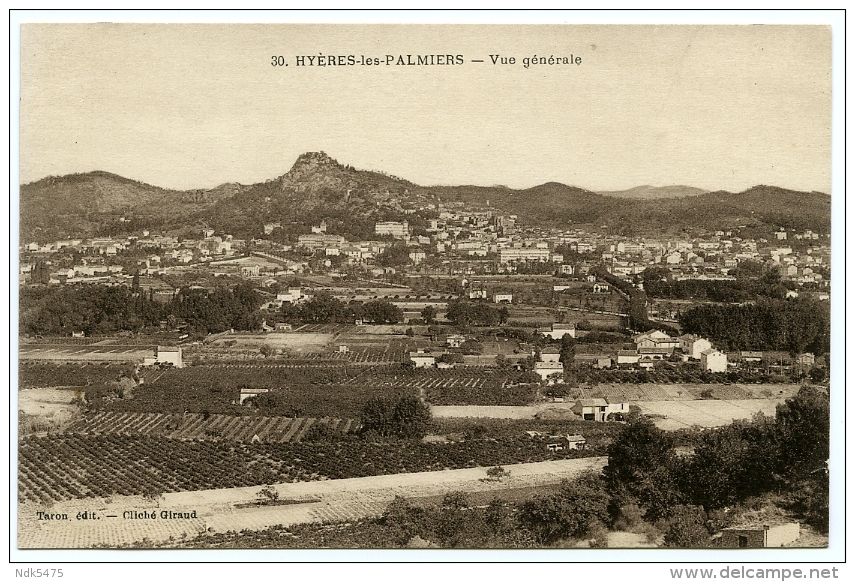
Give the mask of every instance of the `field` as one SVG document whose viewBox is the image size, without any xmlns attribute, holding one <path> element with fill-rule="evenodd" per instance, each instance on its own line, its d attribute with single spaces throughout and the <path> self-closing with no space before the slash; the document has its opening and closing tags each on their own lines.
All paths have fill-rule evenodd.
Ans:
<svg viewBox="0 0 855 582">
<path fill-rule="evenodd" d="M 138 413 L 98 412 L 80 417 L 64 428 L 65 432 L 95 435 L 110 434 L 123 435 L 156 436 L 179 439 L 202 440 L 230 440 L 242 442 L 286 443 L 299 441 L 313 425 L 325 424 L 336 433 L 346 434 L 357 428 L 359 424 L 350 419 L 310 418 L 296 418 L 280 417 L 189 414 Z"/>
<path fill-rule="evenodd" d="M 304 352 L 308 353 L 324 351 L 333 339 L 333 335 L 324 333 L 269 333 L 267 334 L 229 334 L 220 337 L 209 344 L 215 347 L 222 346 L 234 347 L 238 349 L 247 348 L 258 348 L 262 345 L 267 345 L 277 349 L 283 349 L 292 352 Z"/>
<path fill-rule="evenodd" d="M 22 344 L 19 350 L 19 358 L 22 362 L 31 361 L 76 362 L 141 362 L 145 357 L 154 355 L 155 346 L 129 345 L 70 345 Z"/>
<path fill-rule="evenodd" d="M 750 400 L 740 400 L 720 401 L 716 400 L 674 401 L 647 402 L 639 403 L 643 414 L 651 415 L 656 425 L 665 430 L 676 430 L 684 428 L 699 427 L 709 428 L 726 425 L 737 419 L 750 420 L 754 414 L 761 412 L 768 416 L 774 417 L 777 405 L 783 403 L 783 400 L 769 400 L 754 399 Z"/>
<path fill-rule="evenodd" d="M 189 441 L 150 436 L 65 434 L 41 437 L 27 437 L 19 440 L 19 500 L 47 504 L 64 500 L 117 495 L 142 495 L 175 491 L 192 491 L 322 479 L 335 479 L 501 465 L 589 457 L 599 454 L 595 448 L 584 451 L 569 450 L 550 452 L 540 441 L 531 439 L 525 434 L 495 439 L 475 439 L 439 445 L 407 441 L 369 442 L 353 437 L 334 442 L 306 443 L 243 443 L 221 440 Z"/>
<path fill-rule="evenodd" d="M 19 389 L 57 387 L 79 387 L 95 385 L 102 385 L 107 382 L 114 381 L 122 374 L 129 374 L 133 372 L 133 366 L 126 364 L 110 363 L 98 364 L 88 363 L 84 364 L 76 363 L 68 363 L 64 364 L 33 362 L 22 362 L 19 366 Z"/>
<path fill-rule="evenodd" d="M 509 496 L 518 490 L 527 491 L 553 486 L 563 479 L 570 479 L 585 471 L 600 471 L 605 461 L 603 457 L 542 462 L 507 466 L 510 475 L 501 482 L 486 480 L 486 470 L 478 468 L 324 481 L 288 483 L 275 486 L 281 498 L 293 502 L 287 505 L 256 506 L 258 487 L 231 488 L 193 492 L 166 493 L 158 500 L 129 496 L 55 502 L 49 511 L 71 516 L 68 521 L 46 522 L 35 519 L 37 507 L 29 503 L 19 506 L 18 548 L 84 548 L 102 545 L 108 547 L 137 544 L 141 547 L 180 545 L 202 534 L 201 547 L 212 547 L 211 542 L 220 547 L 241 547 L 240 543 L 219 542 L 217 534 L 241 531 L 247 534 L 276 525 L 292 526 L 297 524 L 351 522 L 379 516 L 396 496 L 411 498 L 439 498 L 448 492 L 463 490 L 483 495 Z M 165 509 L 176 511 L 197 511 L 196 518 L 178 520 L 156 519 L 125 520 L 118 517 L 128 510 L 160 512 Z M 95 521 L 78 521 L 73 518 L 81 510 L 96 511 L 102 519 Z"/>
</svg>

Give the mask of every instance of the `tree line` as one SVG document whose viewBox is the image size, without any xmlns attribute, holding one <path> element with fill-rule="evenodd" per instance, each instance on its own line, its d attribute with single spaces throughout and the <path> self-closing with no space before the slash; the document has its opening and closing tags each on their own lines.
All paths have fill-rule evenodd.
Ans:
<svg viewBox="0 0 855 582">
<path fill-rule="evenodd" d="M 299 305 L 288 303 L 282 304 L 281 313 L 287 323 L 348 323 L 352 324 L 357 320 L 379 324 L 394 324 L 403 321 L 403 311 L 388 300 L 381 299 L 364 302 L 352 301 L 348 303 L 337 299 L 327 292 L 319 292 L 310 299 Z"/>
<path fill-rule="evenodd" d="M 728 303 L 743 302 L 762 297 L 785 299 L 788 291 L 796 286 L 782 283 L 779 272 L 774 270 L 755 278 L 739 278 L 735 280 L 703 280 L 691 279 L 674 281 L 669 270 L 661 267 L 650 267 L 642 273 L 644 288 L 648 296 L 660 299 L 694 299 Z"/>
<path fill-rule="evenodd" d="M 708 338 L 725 350 L 780 350 L 796 354 L 808 351 L 817 354 L 828 353 L 830 348 L 830 310 L 828 304 L 808 298 L 798 298 L 791 300 L 760 299 L 756 302 L 739 305 L 717 304 L 698 305 L 680 314 L 680 325 L 685 332 Z"/>
<path fill-rule="evenodd" d="M 211 290 L 205 289 L 183 288 L 167 303 L 156 302 L 151 293 L 123 286 L 94 285 L 66 287 L 22 288 L 20 298 L 20 332 L 25 335 L 67 336 L 74 332 L 83 332 L 87 335 L 102 335 L 125 331 L 136 332 L 159 327 L 161 321 L 168 321 L 172 328 L 180 320 L 186 323 L 188 332 L 205 334 L 222 332 L 228 329 L 249 330 L 259 329 L 261 322 L 260 307 L 263 300 L 250 283 L 241 283 L 232 288 L 220 287 Z"/>
<path fill-rule="evenodd" d="M 508 322 L 509 312 L 506 306 L 496 307 L 484 302 L 464 300 L 453 300 L 449 302 L 446 318 L 451 321 L 456 325 L 466 327 L 471 325 L 484 326 L 491 326 L 502 325 Z"/>
</svg>

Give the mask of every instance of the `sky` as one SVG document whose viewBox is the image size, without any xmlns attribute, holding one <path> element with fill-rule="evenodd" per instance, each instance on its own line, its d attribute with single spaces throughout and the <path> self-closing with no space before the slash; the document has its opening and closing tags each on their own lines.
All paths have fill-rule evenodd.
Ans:
<svg viewBox="0 0 855 582">
<path fill-rule="evenodd" d="M 345 165 L 390 173 L 422 185 L 501 184 L 520 189 L 554 181 L 598 191 L 681 184 L 712 190 L 740 191 L 758 184 L 831 193 L 831 28 L 823 26 L 605 26 L 255 25 L 23 24 L 21 34 L 20 183 L 53 175 L 102 170 L 170 189 L 210 188 L 225 182 L 256 183 L 284 175 L 303 151 L 324 151 Z M 297 66 L 296 56 L 349 55 L 380 58 L 385 64 L 326 67 Z M 385 65 L 386 55 L 463 55 L 462 65 L 412 66 Z M 524 57 L 581 57 L 581 64 L 523 65 Z M 513 65 L 492 64 L 491 55 L 516 58 Z M 272 56 L 283 56 L 288 67 L 272 66 Z"/>
</svg>

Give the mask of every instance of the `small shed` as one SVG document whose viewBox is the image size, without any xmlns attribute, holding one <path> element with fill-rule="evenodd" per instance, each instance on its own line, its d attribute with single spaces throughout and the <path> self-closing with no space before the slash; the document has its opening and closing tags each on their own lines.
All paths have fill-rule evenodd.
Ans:
<svg viewBox="0 0 855 582">
<path fill-rule="evenodd" d="M 800 535 L 800 524 L 796 522 L 773 525 L 765 524 L 726 528 L 722 530 L 721 547 L 726 548 L 752 548 L 783 547 L 797 540 Z"/>
</svg>

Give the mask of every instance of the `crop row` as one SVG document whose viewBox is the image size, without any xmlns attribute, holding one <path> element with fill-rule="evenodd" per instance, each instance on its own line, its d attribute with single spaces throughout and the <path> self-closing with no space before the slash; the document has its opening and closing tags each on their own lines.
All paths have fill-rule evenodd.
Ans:
<svg viewBox="0 0 855 582">
<path fill-rule="evenodd" d="M 115 381 L 120 374 L 132 374 L 133 366 L 118 363 L 102 364 L 86 363 L 88 364 L 68 363 L 64 364 L 33 362 L 20 362 L 19 367 L 19 388 L 35 388 L 65 386 L 79 386 L 102 385 L 106 382 Z"/>
<path fill-rule="evenodd" d="M 299 368 L 262 365 L 241 367 L 233 366 L 204 365 L 161 371 L 146 378 L 146 382 L 135 388 L 132 399 L 96 402 L 89 396 L 94 396 L 94 389 L 86 393 L 93 407 L 116 412 L 202 413 L 234 415 L 254 414 L 254 410 L 238 404 L 241 387 L 265 388 L 276 394 L 280 408 L 267 415 L 290 415 L 289 411 L 300 411 L 300 416 L 319 417 L 358 418 L 367 400 L 376 397 L 398 398 L 403 395 L 416 393 L 414 389 L 403 386 L 384 386 L 375 379 L 376 374 L 372 366 L 322 366 Z M 352 384 L 348 381 L 356 377 L 364 379 Z"/>
<path fill-rule="evenodd" d="M 333 479 L 474 467 L 483 467 L 603 454 L 596 447 L 583 451 L 547 451 L 542 443 L 524 435 L 494 439 L 476 439 L 440 445 L 411 441 L 370 442 L 350 436 L 334 442 L 302 443 L 243 443 L 219 440 L 189 441 L 150 436 L 66 434 L 22 439 L 19 445 L 19 493 L 21 500 L 44 502 L 98 496 L 159 494 L 163 492 L 237 487 L 298 480 Z"/>
<path fill-rule="evenodd" d="M 269 417 L 224 415 L 147 413 L 131 412 L 122 413 L 102 411 L 81 417 L 65 428 L 65 432 L 99 435 L 106 434 L 131 435 L 151 435 L 182 439 L 219 439 L 246 442 L 284 442 L 299 441 L 309 428 L 317 424 L 327 424 L 335 433 L 346 434 L 356 429 L 357 423 L 350 419 Z"/>
</svg>

